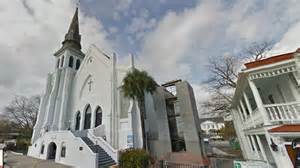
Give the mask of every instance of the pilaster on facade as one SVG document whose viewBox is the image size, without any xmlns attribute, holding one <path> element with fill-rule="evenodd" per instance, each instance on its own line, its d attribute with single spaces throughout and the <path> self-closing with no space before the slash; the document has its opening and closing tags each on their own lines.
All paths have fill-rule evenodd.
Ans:
<svg viewBox="0 0 300 168">
<path fill-rule="evenodd" d="M 92 110 L 91 115 L 91 128 L 95 128 L 96 114 L 96 110 Z"/>
<path fill-rule="evenodd" d="M 85 113 L 81 112 L 83 113 L 80 113 L 81 117 L 80 115 L 80 125 L 79 129 L 80 131 L 84 130 L 84 125 L 85 117 Z M 86 108 L 85 107 L 85 109 L 86 109 Z"/>
</svg>

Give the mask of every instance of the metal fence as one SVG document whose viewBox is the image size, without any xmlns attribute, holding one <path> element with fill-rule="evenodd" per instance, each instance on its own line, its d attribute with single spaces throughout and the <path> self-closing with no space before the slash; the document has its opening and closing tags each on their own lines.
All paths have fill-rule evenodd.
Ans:
<svg viewBox="0 0 300 168">
<path fill-rule="evenodd" d="M 160 168 L 208 168 L 208 166 L 204 166 L 199 164 L 187 163 L 172 162 L 170 161 L 160 161 Z"/>
</svg>

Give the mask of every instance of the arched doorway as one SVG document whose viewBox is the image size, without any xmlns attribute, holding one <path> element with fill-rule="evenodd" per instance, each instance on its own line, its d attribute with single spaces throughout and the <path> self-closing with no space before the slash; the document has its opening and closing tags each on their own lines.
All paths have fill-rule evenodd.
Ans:
<svg viewBox="0 0 300 168">
<path fill-rule="evenodd" d="M 57 146 L 56 145 L 54 142 L 51 142 L 48 147 L 47 158 L 49 160 L 55 160 Z"/>
<path fill-rule="evenodd" d="M 75 121 L 75 130 L 79 130 L 80 128 L 80 124 L 81 116 L 80 111 L 77 111 L 76 115 L 75 118 L 76 116 Z"/>
<path fill-rule="evenodd" d="M 101 107 L 98 106 L 96 110 L 96 116 L 95 123 L 95 127 L 96 127 L 102 124 L 102 111 Z"/>
<path fill-rule="evenodd" d="M 90 105 L 88 105 L 85 111 L 84 125 L 84 129 L 90 129 L 91 123 L 91 109 Z"/>
</svg>

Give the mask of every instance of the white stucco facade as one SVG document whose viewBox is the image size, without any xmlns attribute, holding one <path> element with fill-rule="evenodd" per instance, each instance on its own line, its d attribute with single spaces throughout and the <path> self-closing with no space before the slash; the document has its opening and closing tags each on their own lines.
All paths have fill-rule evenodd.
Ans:
<svg viewBox="0 0 300 168">
<path fill-rule="evenodd" d="M 78 18 L 78 13 L 77 9 L 68 32 L 65 37 L 62 48 L 53 55 L 56 62 L 54 66 L 54 71 L 48 74 L 45 92 L 42 98 L 36 123 L 32 137 L 32 145 L 28 150 L 28 155 L 42 159 L 51 159 L 61 163 L 77 167 L 84 167 L 95 168 L 99 167 L 99 149 L 94 149 L 96 145 L 100 146 L 111 158 L 111 162 L 117 163 L 118 159 L 118 151 L 124 149 L 131 147 L 142 148 L 142 137 L 137 132 L 133 132 L 133 124 L 136 130 L 141 130 L 138 120 L 139 114 L 139 109 L 136 102 L 124 97 L 121 91 L 122 80 L 127 73 L 133 69 L 133 58 L 130 65 L 117 65 L 117 55 L 104 53 L 94 45 L 90 46 L 86 53 L 81 52 Z M 132 116 L 136 121 L 132 124 Z M 109 162 L 108 159 L 103 162 Z M 134 139 L 132 138 L 134 133 Z"/>
<path fill-rule="evenodd" d="M 125 97 L 121 88 L 123 79 L 127 73 L 134 69 L 134 61 L 132 56 L 129 65 L 118 65 L 117 55 L 105 53 L 94 45 L 90 46 L 86 53 L 81 52 L 78 15 L 77 9 L 61 47 L 54 55 L 55 60 L 54 71 L 48 74 L 45 92 L 42 98 L 32 137 L 32 144 L 28 150 L 28 155 L 36 158 L 53 160 L 60 163 L 83 168 L 94 168 L 107 167 L 118 163 L 119 151 L 128 148 L 143 148 L 149 151 L 152 156 L 159 158 L 171 152 L 184 151 L 190 152 L 201 157 L 203 153 L 200 132 L 200 125 L 193 90 L 188 82 L 179 80 L 170 84 L 177 87 L 177 94 L 173 94 L 167 91 L 165 86 L 157 86 L 152 94 L 145 92 L 144 109 L 145 118 L 141 117 L 140 105 L 134 100 Z M 142 119 L 144 119 L 145 133 L 143 138 Z"/>
<path fill-rule="evenodd" d="M 298 51 L 268 58 L 263 60 L 245 64 L 247 68 L 240 73 L 232 106 L 233 107 L 232 114 L 234 124 L 245 160 L 260 160 L 274 167 L 278 167 L 293 168 L 296 163 L 296 158 L 299 152 L 298 148 L 292 149 L 292 141 L 296 142 L 300 135 L 300 131 L 299 127 L 300 121 L 300 101 L 298 77 L 300 64 L 299 63 L 300 53 Z"/>
</svg>

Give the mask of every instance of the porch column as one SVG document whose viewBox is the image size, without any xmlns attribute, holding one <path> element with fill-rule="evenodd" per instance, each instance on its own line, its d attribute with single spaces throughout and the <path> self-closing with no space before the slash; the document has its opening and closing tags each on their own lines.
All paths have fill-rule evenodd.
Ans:
<svg viewBox="0 0 300 168">
<path fill-rule="evenodd" d="M 242 110 L 245 120 L 247 119 L 247 115 L 245 107 L 241 99 L 240 102 L 240 103 Z"/>
<path fill-rule="evenodd" d="M 261 152 L 263 156 L 264 160 L 268 162 L 267 157 L 265 152 L 264 147 L 262 144 L 258 135 L 255 135 L 256 138 L 258 142 Z M 269 147 L 268 145 L 267 147 Z"/>
<path fill-rule="evenodd" d="M 245 120 L 243 113 L 241 110 L 240 106 L 238 104 L 237 109 L 238 111 L 241 119 L 244 120 Z"/>
<path fill-rule="evenodd" d="M 254 97 L 255 101 L 257 105 L 258 111 L 262 114 L 264 121 L 264 125 L 270 125 L 269 117 L 268 116 L 267 112 L 264 107 L 264 105 L 261 98 L 258 90 L 254 82 L 248 79 L 248 81 L 249 85 Z"/>
<path fill-rule="evenodd" d="M 253 136 L 256 136 L 254 135 L 249 135 L 253 146 L 256 154 L 257 154 L 258 157 L 259 155 L 259 151 L 258 150 Z"/>
<path fill-rule="evenodd" d="M 244 100 L 245 98 L 246 105 L 249 111 L 250 115 L 251 115 L 253 111 L 249 101 L 248 97 L 245 92 L 243 92 Z"/>
<path fill-rule="evenodd" d="M 245 98 L 246 105 L 249 111 L 251 121 L 254 127 L 254 121 L 252 116 L 253 110 L 249 101 L 247 94 L 244 92 L 243 91 L 244 100 Z"/>
</svg>

